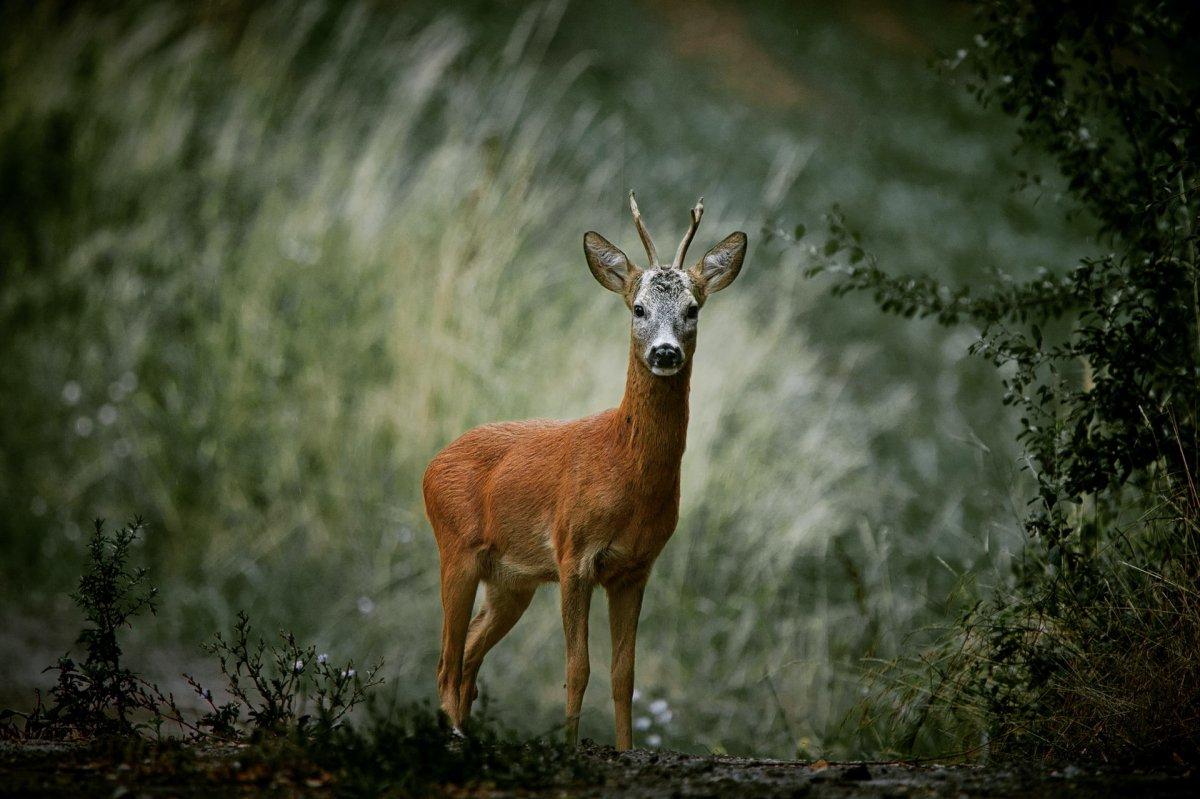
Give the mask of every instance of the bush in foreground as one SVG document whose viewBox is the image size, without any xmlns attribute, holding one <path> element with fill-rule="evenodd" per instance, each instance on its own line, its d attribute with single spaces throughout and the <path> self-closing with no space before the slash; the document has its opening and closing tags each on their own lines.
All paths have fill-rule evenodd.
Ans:
<svg viewBox="0 0 1200 799">
<path fill-rule="evenodd" d="M 255 634 L 247 614 L 241 613 L 229 638 L 218 634 L 204 649 L 217 658 L 227 700 L 222 701 L 192 676 L 184 675 L 204 709 L 187 713 L 173 697 L 123 663 L 119 636 L 144 610 L 153 612 L 156 590 L 148 584 L 147 571 L 130 565 L 130 548 L 145 525 L 139 519 L 109 534 L 98 519 L 89 542 L 86 566 L 73 599 L 87 621 L 77 640 L 85 652 L 80 663 L 67 654 L 48 670 L 58 672 L 57 682 L 31 712 L 0 711 L 0 738 L 18 742 L 53 741 L 75 744 L 86 758 L 141 770 L 146 780 L 185 777 L 189 780 L 317 787 L 331 782 L 343 794 L 420 796 L 432 786 L 486 782 L 503 787 L 535 788 L 584 776 L 585 768 L 572 750 L 540 738 L 524 742 L 487 720 L 486 711 L 460 736 L 442 715 L 424 706 L 386 706 L 375 701 L 361 724 L 349 725 L 346 718 L 382 682 L 379 663 L 360 675 L 352 661 L 336 666 L 329 657 L 284 631 L 275 645 Z M 176 724 L 186 737 L 165 737 L 164 728 Z"/>
<path fill-rule="evenodd" d="M 1030 539 L 1012 587 L 966 614 L 948 642 L 930 654 L 887 709 L 909 725 L 901 746 L 949 731 L 967 750 L 1062 759 L 1200 761 L 1200 563 L 1196 479 L 1200 460 L 1200 88 L 1195 73 L 1200 16 L 1194 4 L 1177 0 L 1155 3 L 1056 3 L 1053 10 L 1021 0 L 982 0 L 976 4 L 982 27 L 973 44 L 947 60 L 951 74 L 968 73 L 967 86 L 983 103 L 994 103 L 1017 120 L 1022 146 L 1054 159 L 1077 211 L 1094 222 L 1098 241 L 1110 251 L 1023 283 L 1003 278 L 981 292 L 945 286 L 926 276 L 895 276 L 883 271 L 839 212 L 829 215 L 829 240 L 811 251 L 818 271 L 838 274 L 834 292 L 869 291 L 884 312 L 978 326 L 981 335 L 972 349 L 1003 371 L 1004 402 L 1021 410 L 1019 439 L 1038 491 L 1024 522 Z M 1020 175 L 1026 185 L 1041 186 L 1039 175 Z"/>
</svg>

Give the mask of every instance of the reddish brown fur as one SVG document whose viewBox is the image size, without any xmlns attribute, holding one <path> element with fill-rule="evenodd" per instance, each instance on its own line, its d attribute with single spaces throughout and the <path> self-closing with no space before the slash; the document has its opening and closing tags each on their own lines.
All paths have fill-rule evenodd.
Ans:
<svg viewBox="0 0 1200 799">
<path fill-rule="evenodd" d="M 701 201 L 691 211 L 691 224 L 668 271 L 658 263 L 654 246 L 631 192 L 630 208 L 651 265 L 647 273 L 630 264 L 627 256 L 596 233 L 584 234 L 584 252 L 593 275 L 604 287 L 620 294 L 634 313 L 625 393 L 619 408 L 570 422 L 529 421 L 485 425 L 464 434 L 434 458 L 423 477 L 424 504 L 439 546 L 444 618 L 438 684 L 442 707 L 457 727 L 469 716 L 479 666 L 487 652 L 513 627 L 541 582 L 559 581 L 567 660 L 567 740 L 573 744 L 590 669 L 587 648 L 588 611 L 593 587 L 599 584 L 608 593 L 612 652 L 612 683 L 618 748 L 632 745 L 631 712 L 636 631 L 644 589 L 652 565 L 677 525 L 681 465 L 686 439 L 689 382 L 696 337 L 694 312 L 710 293 L 728 286 L 740 271 L 747 243 L 743 232 L 725 238 L 684 274 L 681 264 L 704 211 Z M 479 582 L 486 586 L 482 611 L 469 619 Z"/>
<path fill-rule="evenodd" d="M 586 609 L 566 607 L 590 592 L 590 584 L 600 584 L 618 604 L 640 606 L 641 592 L 653 563 L 674 530 L 678 518 L 680 467 L 686 436 L 691 358 L 678 375 L 655 378 L 631 349 L 625 393 L 620 407 L 570 422 L 529 421 L 488 424 L 468 432 L 444 449 L 429 465 L 423 483 L 426 510 L 437 539 L 442 565 L 443 601 L 448 615 L 438 679 L 444 708 L 457 725 L 467 717 L 474 694 L 474 680 L 483 652 L 472 653 L 468 642 L 465 665 L 456 669 L 453 661 L 462 655 L 454 640 L 472 605 L 478 580 L 487 583 L 489 604 L 496 595 L 524 610 L 538 582 L 556 580 L 572 587 L 576 596 L 564 592 L 564 613 L 581 612 L 586 627 Z M 614 662 L 614 678 L 621 679 L 628 670 L 627 685 L 614 683 L 614 693 L 632 691 L 632 640 L 628 641 L 627 664 Z M 630 746 L 627 707 L 618 717 L 618 743 Z M 554 550 L 547 553 L 539 543 L 539 531 L 549 529 Z M 614 637 L 632 636 L 636 623 L 636 610 L 630 631 L 614 621 Z M 483 644 L 487 603 L 474 624 Z M 587 681 L 580 663 L 569 663 L 577 680 Z M 511 569 L 508 564 L 545 568 Z"/>
</svg>

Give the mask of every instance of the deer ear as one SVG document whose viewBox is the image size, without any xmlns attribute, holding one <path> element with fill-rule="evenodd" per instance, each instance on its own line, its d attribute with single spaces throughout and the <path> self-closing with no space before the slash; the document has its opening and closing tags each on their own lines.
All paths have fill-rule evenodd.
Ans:
<svg viewBox="0 0 1200 799">
<path fill-rule="evenodd" d="M 702 286 L 706 294 L 719 291 L 732 283 L 739 273 L 743 263 L 749 241 L 745 233 L 739 231 L 732 234 L 709 250 L 698 263 L 689 270 L 693 278 Z"/>
<path fill-rule="evenodd" d="M 591 273 L 600 284 L 611 291 L 622 294 L 638 273 L 637 267 L 633 266 L 623 252 L 594 231 L 588 231 L 584 237 L 584 251 Z"/>
</svg>

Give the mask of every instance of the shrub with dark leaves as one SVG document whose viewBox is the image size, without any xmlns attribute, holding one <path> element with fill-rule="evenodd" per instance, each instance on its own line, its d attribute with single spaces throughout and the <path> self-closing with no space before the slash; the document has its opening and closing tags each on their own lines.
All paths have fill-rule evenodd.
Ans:
<svg viewBox="0 0 1200 799">
<path fill-rule="evenodd" d="M 972 350 L 1003 370 L 1003 401 L 1020 409 L 1019 437 L 1037 495 L 1025 521 L 1030 543 L 1018 569 L 1020 588 L 967 614 L 953 641 L 930 658 L 929 685 L 900 716 L 924 726 L 935 707 L 966 708 L 991 737 L 992 747 L 1056 757 L 1140 755 L 1200 758 L 1192 734 L 1197 718 L 1163 713 L 1162 703 L 1114 702 L 1118 687 L 1145 683 L 1144 695 L 1161 696 L 1179 690 L 1194 711 L 1197 670 L 1155 669 L 1154 662 L 1196 663 L 1197 604 L 1163 588 L 1174 578 L 1193 593 L 1197 585 L 1196 477 L 1200 456 L 1200 76 L 1200 7 L 1186 0 L 1102 3 L 981 0 L 975 4 L 981 28 L 973 43 L 943 62 L 985 104 L 995 104 L 1017 120 L 1021 146 L 1053 160 L 1078 213 L 1093 221 L 1105 252 L 1026 280 L 1004 279 L 984 287 L 949 287 L 928 276 L 888 274 L 836 208 L 827 217 L 827 240 L 810 248 L 814 273 L 833 274 L 835 295 L 869 291 L 884 312 L 977 326 L 981 335 Z M 1130 568 L 1154 577 L 1148 584 L 1130 578 Z M 806 231 L 799 226 L 794 235 L 774 232 L 799 244 Z M 1041 184 L 1040 175 L 1018 174 L 1024 184 Z"/>
<path fill-rule="evenodd" d="M 211 691 L 190 675 L 183 675 L 207 709 L 198 717 L 181 709 L 173 696 L 123 664 L 119 633 L 144 611 L 154 612 L 156 589 L 148 584 L 146 569 L 130 566 L 130 549 L 146 525 L 139 519 L 110 534 L 105 532 L 103 520 L 97 520 L 88 545 L 86 567 L 72 598 L 86 620 L 77 642 L 85 651 L 81 662 L 68 653 L 46 671 L 57 671 L 57 680 L 44 700 L 39 691 L 36 706 L 29 714 L 9 709 L 0 711 L 0 738 L 21 739 L 87 740 L 105 736 L 137 736 L 150 729 L 159 732 L 164 722 L 172 722 L 192 734 L 225 740 L 308 737 L 316 730 L 333 730 L 382 678 L 377 676 L 381 663 L 359 675 L 352 661 L 337 666 L 314 646 L 301 646 L 291 632 L 280 632 L 281 644 L 272 646 L 253 635 L 248 615 L 240 612 L 230 641 L 219 634 L 204 649 L 217 658 L 229 699 L 218 704 Z"/>
<path fill-rule="evenodd" d="M 387 707 L 376 704 L 365 723 L 317 732 L 308 748 L 316 763 L 338 776 L 339 790 L 344 795 L 376 796 L 381 795 L 428 796 L 431 786 L 489 785 L 495 788 L 527 791 L 595 780 L 595 769 L 576 749 L 561 743 L 560 736 L 546 736 L 524 739 L 498 725 L 487 713 L 486 702 L 467 724 L 464 735 L 454 731 L 445 715 L 424 706 Z"/>
<path fill-rule="evenodd" d="M 218 659 L 229 701 L 217 704 L 211 691 L 190 675 L 184 676 L 208 708 L 198 723 L 199 727 L 221 738 L 238 738 L 248 733 L 254 736 L 308 733 L 314 724 L 326 729 L 337 726 L 349 712 L 364 699 L 367 691 L 383 681 L 378 675 L 381 662 L 360 675 L 351 660 L 338 666 L 314 646 L 301 646 L 291 632 L 280 632 L 281 644 L 269 646 L 261 637 L 255 637 L 246 613 L 240 611 L 231 639 L 227 640 L 219 633 L 203 648 Z"/>
<path fill-rule="evenodd" d="M 836 208 L 827 217 L 828 239 L 813 249 L 812 274 L 834 274 L 834 294 L 869 291 L 884 312 L 978 325 L 981 335 L 973 350 L 1006 370 L 1003 401 L 1022 410 L 1018 437 L 1026 448 L 1039 495 L 1027 525 L 1064 562 L 1086 556 L 1095 543 L 1090 524 L 1076 523 L 1082 507 L 1099 522 L 1120 517 L 1134 494 L 1154 496 L 1163 483 L 1196 474 L 1200 448 L 1200 265 L 1200 84 L 1200 7 L 1188 2 L 1090 4 L 1073 2 L 1035 4 L 1013 0 L 990 0 L 976 4 L 983 28 L 971 50 L 962 50 L 945 64 L 953 74 L 975 67 L 966 84 L 983 103 L 995 103 L 1018 120 L 1022 146 L 1052 156 L 1081 212 L 1088 214 L 1110 253 L 1084 259 L 1061 274 L 1044 272 L 1029 280 L 1008 280 L 985 287 L 948 287 L 925 275 L 889 275 Z M 1040 182 L 1039 176 L 1022 174 L 1025 181 Z"/>
<path fill-rule="evenodd" d="M 77 642 L 86 652 L 80 662 L 68 654 L 46 670 L 59 675 L 45 702 L 39 692 L 37 706 L 29 715 L 6 710 L 0 728 L 8 737 L 63 739 L 136 734 L 156 717 L 158 689 L 123 664 L 118 633 L 143 611 L 153 612 L 156 589 L 148 585 L 146 569 L 129 566 L 130 549 L 144 525 L 140 518 L 108 535 L 103 520 L 96 519 L 88 545 L 86 567 L 72 598 L 86 620 Z M 16 718 L 24 717 L 23 727 L 17 727 Z"/>
</svg>

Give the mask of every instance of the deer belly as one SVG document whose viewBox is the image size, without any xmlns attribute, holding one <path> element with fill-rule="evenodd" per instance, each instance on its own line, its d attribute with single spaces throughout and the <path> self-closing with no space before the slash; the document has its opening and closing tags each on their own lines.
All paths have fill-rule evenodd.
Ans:
<svg viewBox="0 0 1200 799">
<path fill-rule="evenodd" d="M 545 582 L 558 580 L 558 566 L 548 524 L 544 529 L 530 531 L 520 537 L 510 536 L 505 547 L 493 555 L 490 572 L 493 580 L 518 583 L 531 581 Z"/>
</svg>

